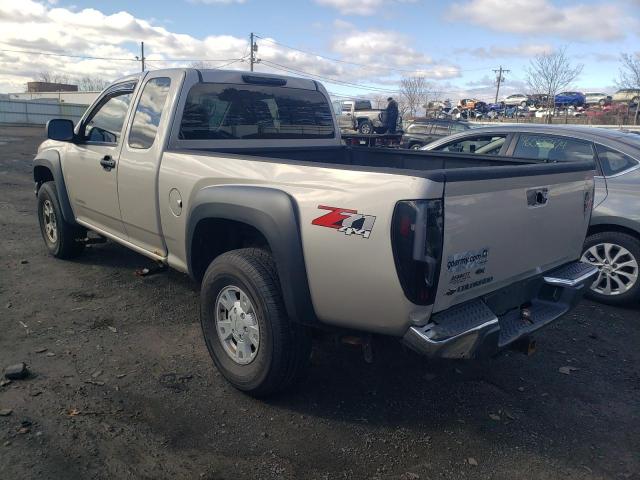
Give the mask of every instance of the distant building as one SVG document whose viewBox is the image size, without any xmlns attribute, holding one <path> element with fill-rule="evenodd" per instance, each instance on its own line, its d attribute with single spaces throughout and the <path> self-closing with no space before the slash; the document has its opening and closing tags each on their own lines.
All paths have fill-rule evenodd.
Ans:
<svg viewBox="0 0 640 480">
<path fill-rule="evenodd" d="M 78 86 L 76 85 L 59 83 L 49 82 L 27 82 L 27 92 L 31 93 L 40 92 L 78 92 Z"/>
<path fill-rule="evenodd" d="M 101 92 L 97 91 L 90 92 L 84 91 L 59 91 L 57 92 L 45 92 L 9 93 L 8 96 L 10 100 L 26 100 L 42 102 L 64 103 L 84 105 L 91 105 Z"/>
</svg>

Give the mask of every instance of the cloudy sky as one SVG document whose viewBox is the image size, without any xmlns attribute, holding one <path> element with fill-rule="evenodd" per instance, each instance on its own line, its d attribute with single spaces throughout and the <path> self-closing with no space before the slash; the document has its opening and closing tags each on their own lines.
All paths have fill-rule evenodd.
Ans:
<svg viewBox="0 0 640 480">
<path fill-rule="evenodd" d="M 640 53 L 640 0 L 457 0 L 449 2 L 432 0 L 177 0 L 170 1 L 0 0 L 0 92 L 19 92 L 42 71 L 76 77 L 98 75 L 110 80 L 139 69 L 139 42 L 144 40 L 149 69 L 186 65 L 201 60 L 213 67 L 247 69 L 248 37 L 250 32 L 257 32 L 260 63 L 256 70 L 311 75 L 322 81 L 332 93 L 345 95 L 394 93 L 402 75 L 424 75 L 445 98 L 472 95 L 489 98 L 494 88 L 494 69 L 501 65 L 512 72 L 506 75 L 505 94 L 523 90 L 526 66 L 534 55 L 565 46 L 574 62 L 584 64 L 584 71 L 574 87 L 585 90 L 600 89 L 614 90 L 620 52 Z"/>
</svg>

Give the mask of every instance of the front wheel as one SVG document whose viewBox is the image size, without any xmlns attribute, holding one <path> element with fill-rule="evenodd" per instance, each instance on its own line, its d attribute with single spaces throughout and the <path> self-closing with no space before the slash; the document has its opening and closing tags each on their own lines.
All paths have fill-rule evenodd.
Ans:
<svg viewBox="0 0 640 480">
<path fill-rule="evenodd" d="M 587 237 L 581 261 L 597 266 L 599 270 L 598 277 L 591 286 L 587 296 L 595 300 L 605 303 L 619 305 L 640 300 L 640 282 L 638 278 L 640 261 L 640 240 L 628 234 L 619 232 L 601 232 Z"/>
<path fill-rule="evenodd" d="M 86 231 L 81 227 L 67 223 L 63 217 L 61 207 L 58 199 L 56 187 L 54 181 L 50 181 L 43 184 L 38 191 L 38 216 L 41 232 L 46 246 L 49 253 L 58 258 L 64 259 L 68 259 L 76 257 L 83 251 L 85 243 L 83 241 L 86 236 Z"/>
<path fill-rule="evenodd" d="M 222 374 L 234 387 L 256 397 L 262 397 L 286 389 L 302 377 L 308 366 L 311 348 L 311 336 L 308 328 L 288 320 L 275 265 L 270 253 L 260 249 L 239 249 L 222 254 L 211 263 L 204 276 L 202 284 L 200 308 L 201 325 L 207 347 L 215 365 Z"/>
</svg>

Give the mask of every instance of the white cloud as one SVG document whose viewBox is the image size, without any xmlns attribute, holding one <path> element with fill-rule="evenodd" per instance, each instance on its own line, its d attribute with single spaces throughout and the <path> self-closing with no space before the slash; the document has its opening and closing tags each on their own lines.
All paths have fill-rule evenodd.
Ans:
<svg viewBox="0 0 640 480">
<path fill-rule="evenodd" d="M 337 9 L 342 15 L 353 15 L 370 16 L 382 11 L 384 9 L 388 10 L 396 4 L 401 3 L 414 3 L 418 0 L 314 0 L 320 5 Z"/>
<path fill-rule="evenodd" d="M 394 74 L 417 75 L 435 79 L 457 77 L 460 73 L 459 67 L 436 63 L 428 56 L 410 47 L 411 40 L 402 34 L 391 31 L 359 31 L 354 29 L 350 31 L 348 35 L 338 34 L 334 40 L 331 47 L 333 51 L 341 55 L 341 59 L 361 65 L 365 65 L 363 73 L 370 76 L 374 75 L 387 76 Z"/>
<path fill-rule="evenodd" d="M 464 21 L 496 31 L 530 35 L 553 35 L 571 40 L 588 41 L 611 41 L 624 38 L 627 31 L 637 31 L 638 21 L 624 11 L 621 7 L 611 3 L 573 3 L 569 5 L 551 0 L 469 0 L 451 5 L 448 14 L 449 19 L 457 22 Z"/>
<path fill-rule="evenodd" d="M 148 20 L 137 18 L 125 11 L 108 15 L 96 9 L 74 9 L 53 7 L 46 3 L 32 0 L 21 0 L 18 7 L 16 0 L 0 0 L 0 92 L 18 92 L 24 90 L 26 82 L 35 79 L 39 72 L 47 71 L 59 75 L 67 75 L 72 81 L 84 76 L 97 76 L 109 80 L 139 71 L 140 63 L 135 60 L 140 39 L 145 41 L 145 53 L 149 68 L 188 66 L 192 60 L 203 60 L 213 67 L 221 66 L 248 54 L 248 38 L 228 35 L 213 35 L 201 38 L 171 31 Z M 410 47 L 411 39 L 392 31 L 359 31 L 351 25 L 346 36 L 343 28 L 330 44 L 332 56 L 343 61 L 338 62 L 312 54 L 287 48 L 268 39 L 258 39 L 260 63 L 256 67 L 258 71 L 276 71 L 280 68 L 293 69 L 289 74 L 307 73 L 360 84 L 398 85 L 398 79 L 405 74 L 415 74 L 435 79 L 456 77 L 460 74 L 457 67 L 435 62 L 428 56 Z M 21 53 L 2 50 L 73 54 L 88 57 L 100 57 L 120 60 L 107 60 Z M 227 68 L 248 69 L 248 62 L 234 62 Z M 186 59 L 180 62 L 168 61 L 171 59 Z M 336 88 L 329 83 L 327 88 Z"/>
<path fill-rule="evenodd" d="M 545 44 L 519 44 L 521 45 L 510 46 L 492 45 L 488 47 L 482 47 L 461 49 L 457 49 L 455 53 L 463 53 L 471 55 L 476 58 L 483 59 L 490 59 L 510 57 L 516 57 L 525 58 L 534 57 L 546 53 L 551 53 L 554 49 L 551 45 Z"/>
</svg>

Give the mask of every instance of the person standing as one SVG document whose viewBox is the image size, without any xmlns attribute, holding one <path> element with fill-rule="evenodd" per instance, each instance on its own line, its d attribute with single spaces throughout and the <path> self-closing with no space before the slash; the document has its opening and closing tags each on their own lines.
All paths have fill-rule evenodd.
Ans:
<svg viewBox="0 0 640 480">
<path fill-rule="evenodd" d="M 396 101 L 391 97 L 387 98 L 388 104 L 385 113 L 385 126 L 388 133 L 394 134 L 396 131 L 397 122 L 398 118 L 398 105 Z"/>
</svg>

